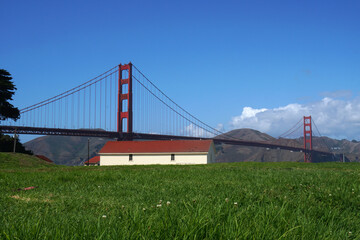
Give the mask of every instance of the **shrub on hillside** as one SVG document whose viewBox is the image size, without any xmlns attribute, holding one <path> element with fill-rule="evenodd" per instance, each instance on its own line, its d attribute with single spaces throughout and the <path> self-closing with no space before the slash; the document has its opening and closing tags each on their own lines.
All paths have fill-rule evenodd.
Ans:
<svg viewBox="0 0 360 240">
<path fill-rule="evenodd" d="M 0 134 L 0 152 L 11 152 L 13 151 L 14 143 L 14 138 L 10 136 L 6 135 Z M 31 155 L 33 154 L 32 151 L 26 150 L 25 148 L 19 140 L 17 140 L 16 145 L 15 151 L 18 153 L 22 153 Z"/>
</svg>

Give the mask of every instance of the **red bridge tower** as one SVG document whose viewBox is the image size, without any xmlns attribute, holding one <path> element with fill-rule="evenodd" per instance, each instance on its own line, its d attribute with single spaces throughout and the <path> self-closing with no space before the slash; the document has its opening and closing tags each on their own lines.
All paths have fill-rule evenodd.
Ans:
<svg viewBox="0 0 360 240">
<path fill-rule="evenodd" d="M 304 115 L 304 162 L 311 162 L 312 160 L 312 123 L 311 116 L 305 117 Z"/>
<path fill-rule="evenodd" d="M 117 127 L 117 131 L 120 133 L 130 133 L 130 137 L 133 130 L 133 126 L 132 93 L 132 66 L 131 62 L 128 64 L 122 65 L 121 63 L 119 66 L 118 93 L 118 104 Z M 127 139 L 130 140 L 132 139 Z"/>
</svg>

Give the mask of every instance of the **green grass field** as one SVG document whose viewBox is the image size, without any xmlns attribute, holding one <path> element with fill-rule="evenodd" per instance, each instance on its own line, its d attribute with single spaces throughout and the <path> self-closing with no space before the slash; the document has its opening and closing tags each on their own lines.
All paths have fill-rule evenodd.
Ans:
<svg viewBox="0 0 360 240">
<path fill-rule="evenodd" d="M 316 164 L 294 163 L 251 163 L 215 164 L 203 166 L 156 166 L 112 167 L 64 167 L 47 164 L 25 156 L 0 153 L 0 239 L 360 239 L 360 164 L 352 163 L 328 163 Z M 39 187 L 26 191 L 17 189 L 31 186 Z"/>
</svg>

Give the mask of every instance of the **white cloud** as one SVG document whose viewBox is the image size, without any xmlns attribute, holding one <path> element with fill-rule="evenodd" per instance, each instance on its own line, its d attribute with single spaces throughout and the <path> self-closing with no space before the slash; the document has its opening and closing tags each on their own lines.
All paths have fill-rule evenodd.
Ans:
<svg viewBox="0 0 360 240">
<path fill-rule="evenodd" d="M 221 123 L 220 123 L 216 126 L 218 127 L 215 127 L 216 130 L 220 132 L 224 132 L 225 130 L 224 129 L 224 125 Z"/>
<path fill-rule="evenodd" d="M 336 98 L 344 98 L 348 99 L 352 97 L 353 94 L 351 90 L 337 90 L 339 91 L 329 92 L 324 92 L 320 94 L 325 97 Z"/>
<path fill-rule="evenodd" d="M 185 129 L 181 131 L 181 135 L 187 136 L 198 137 L 209 138 L 214 137 L 214 134 L 213 134 L 198 126 L 191 123 L 184 128 Z M 222 124 L 218 124 L 217 128 L 216 129 L 218 130 L 224 126 Z"/>
<path fill-rule="evenodd" d="M 326 97 L 320 101 L 309 104 L 291 104 L 271 109 L 254 109 L 250 107 L 244 107 L 241 115 L 233 117 L 230 122 L 231 129 L 242 128 L 252 128 L 269 134 L 275 137 L 277 137 L 291 128 L 304 116 L 308 116 L 311 115 L 321 134 L 327 136 L 340 139 L 345 138 L 350 139 L 360 139 L 360 98 L 356 98 L 349 100 L 338 99 Z M 297 133 L 298 137 L 302 134 L 302 130 L 301 127 Z M 314 135 L 317 135 L 315 127 L 313 127 Z"/>
</svg>

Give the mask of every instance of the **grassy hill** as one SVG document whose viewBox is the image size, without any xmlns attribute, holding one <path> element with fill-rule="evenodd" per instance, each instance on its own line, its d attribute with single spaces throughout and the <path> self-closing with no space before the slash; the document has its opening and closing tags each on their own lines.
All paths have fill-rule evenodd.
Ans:
<svg viewBox="0 0 360 240">
<path fill-rule="evenodd" d="M 36 157 L 32 155 L 23 154 L 19 153 L 6 153 L 0 152 L 0 169 L 24 169 L 45 168 L 51 168 L 58 167 L 52 163 L 49 163 Z"/>
<path fill-rule="evenodd" d="M 248 162 L 235 163 L 214 164 L 203 166 L 140 166 L 106 167 L 72 167 L 42 168 L 38 167 L 8 171 L 8 165 L 0 165 L 0 239 L 360 239 L 360 163 L 329 163 L 313 164 L 284 162 L 280 163 L 264 163 Z M 17 191 L 16 189 L 29 187 L 37 185 L 36 189 Z"/>
</svg>

